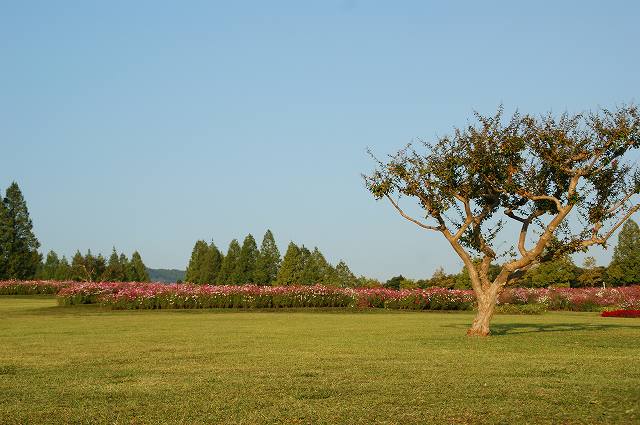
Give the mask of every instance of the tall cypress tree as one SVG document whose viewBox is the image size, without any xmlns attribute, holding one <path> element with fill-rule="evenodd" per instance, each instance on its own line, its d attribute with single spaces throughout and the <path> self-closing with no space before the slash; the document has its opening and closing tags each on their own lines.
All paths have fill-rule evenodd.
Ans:
<svg viewBox="0 0 640 425">
<path fill-rule="evenodd" d="M 304 262 L 304 268 L 302 278 L 302 284 L 330 284 L 334 279 L 334 269 L 326 260 L 324 256 L 316 246 Z"/>
<path fill-rule="evenodd" d="M 237 273 L 237 265 L 240 256 L 241 248 L 237 240 L 233 238 L 228 248 L 227 253 L 222 262 L 220 273 L 218 278 L 219 284 L 240 284 L 240 279 Z"/>
<path fill-rule="evenodd" d="M 131 271 L 131 276 L 130 280 L 134 282 L 146 282 L 150 281 L 147 269 L 142 260 L 141 256 L 138 251 L 134 251 L 131 258 L 131 263 L 130 267 Z"/>
<path fill-rule="evenodd" d="M 0 241 L 3 267 L 4 271 L 0 270 L 5 278 L 23 279 L 30 279 L 34 277 L 41 260 L 41 256 L 37 250 L 40 245 L 33 232 L 33 227 L 25 200 L 16 182 L 13 182 L 7 190 L 3 202 L 3 207 L 0 229 Z"/>
<path fill-rule="evenodd" d="M 254 282 L 260 285 L 270 285 L 276 281 L 281 261 L 280 253 L 277 246 L 273 235 L 271 231 L 267 230 L 263 238 L 263 239 L 256 264 L 256 270 L 254 276 Z"/>
<path fill-rule="evenodd" d="M 3 201 L 1 194 L 0 195 L 0 280 L 7 279 L 8 277 L 8 264 L 10 244 L 10 237 L 8 213 Z"/>
<path fill-rule="evenodd" d="M 607 273 L 610 282 L 615 285 L 623 285 L 640 283 L 640 229 L 637 223 L 629 218 L 622 227 L 618 236 L 618 243 L 614 250 L 612 260 L 608 268 Z"/>
<path fill-rule="evenodd" d="M 357 279 L 343 260 L 339 260 L 341 261 L 336 265 L 335 271 L 336 281 L 337 286 L 344 287 L 355 287 L 357 284 Z"/>
<path fill-rule="evenodd" d="M 195 244 L 192 253 L 185 275 L 185 281 L 192 283 L 204 283 L 206 272 L 206 265 L 209 249 L 207 243 L 203 240 L 198 240 Z"/>
<path fill-rule="evenodd" d="M 85 259 L 82 255 L 78 249 L 72 259 L 70 271 L 70 279 L 76 281 L 86 281 L 90 280 L 90 275 L 87 270 L 85 263 Z"/>
<path fill-rule="evenodd" d="M 122 264 L 123 273 L 123 277 L 122 281 L 131 281 L 133 275 L 131 267 L 131 264 L 127 256 L 123 253 L 121 253 L 119 259 L 121 266 Z"/>
<path fill-rule="evenodd" d="M 301 250 L 295 243 L 291 242 L 288 246 L 278 273 L 276 281 L 276 285 L 291 285 L 300 284 L 299 280 L 302 274 L 303 266 Z"/>
<path fill-rule="evenodd" d="M 114 246 L 106 268 L 102 278 L 103 281 L 114 282 L 118 282 L 126 280 L 125 271 L 122 264 L 121 265 L 120 258 Z"/>
<path fill-rule="evenodd" d="M 240 284 L 250 283 L 254 283 L 254 277 L 258 255 L 258 251 L 256 242 L 253 236 L 250 234 L 245 237 L 240 253 L 237 265 L 236 266 L 236 273 Z"/>
<path fill-rule="evenodd" d="M 60 264 L 60 261 L 57 254 L 52 250 L 47 254 L 45 262 L 43 266 L 40 271 L 38 278 L 44 280 L 51 280 L 56 279 L 56 273 L 58 268 Z"/>
<path fill-rule="evenodd" d="M 54 279 L 62 281 L 65 280 L 69 280 L 71 275 L 71 268 L 67 259 L 64 255 L 59 262 L 54 275 Z"/>
<path fill-rule="evenodd" d="M 214 284 L 218 283 L 220 270 L 221 269 L 224 256 L 222 253 L 212 241 L 208 248 L 206 263 L 203 274 L 204 279 L 204 283 Z"/>
</svg>

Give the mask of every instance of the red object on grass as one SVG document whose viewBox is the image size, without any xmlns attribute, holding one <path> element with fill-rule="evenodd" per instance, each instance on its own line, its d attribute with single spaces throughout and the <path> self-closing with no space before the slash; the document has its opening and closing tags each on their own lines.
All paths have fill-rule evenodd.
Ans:
<svg viewBox="0 0 640 425">
<path fill-rule="evenodd" d="M 640 310 L 616 310 L 612 311 L 603 311 L 601 315 L 603 317 L 621 317 L 636 318 L 640 318 Z"/>
</svg>

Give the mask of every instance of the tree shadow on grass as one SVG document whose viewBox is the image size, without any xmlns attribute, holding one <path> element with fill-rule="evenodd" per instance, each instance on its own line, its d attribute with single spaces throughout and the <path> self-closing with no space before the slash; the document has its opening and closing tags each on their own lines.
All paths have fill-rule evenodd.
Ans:
<svg viewBox="0 0 640 425">
<path fill-rule="evenodd" d="M 531 323 L 495 324 L 491 326 L 491 336 L 497 336 L 513 335 L 531 333 L 560 332 L 589 331 L 603 331 L 617 329 L 635 329 L 640 331 L 640 320 L 636 325 L 612 324 L 596 324 L 574 323 L 555 323 L 551 324 Z M 469 326 L 457 324 L 445 326 L 454 328 L 465 329 Z"/>
</svg>

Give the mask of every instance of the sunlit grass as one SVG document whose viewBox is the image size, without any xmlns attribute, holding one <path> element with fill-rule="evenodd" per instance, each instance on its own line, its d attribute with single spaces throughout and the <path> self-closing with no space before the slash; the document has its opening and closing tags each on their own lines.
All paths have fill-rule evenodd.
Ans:
<svg viewBox="0 0 640 425">
<path fill-rule="evenodd" d="M 493 338 L 473 340 L 464 336 L 473 313 L 400 312 L 396 311 L 242 311 L 214 310 L 160 311 L 107 311 L 94 306 L 58 307 L 53 297 L 0 297 L 0 423 L 363 423 L 636 423 L 640 422 L 640 319 L 601 318 L 595 313 L 548 313 L 538 316 L 496 316 Z"/>
</svg>

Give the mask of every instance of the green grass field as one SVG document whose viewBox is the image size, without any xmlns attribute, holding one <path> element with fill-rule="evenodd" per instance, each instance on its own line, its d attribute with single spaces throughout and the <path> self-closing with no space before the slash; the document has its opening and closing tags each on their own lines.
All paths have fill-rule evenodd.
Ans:
<svg viewBox="0 0 640 425">
<path fill-rule="evenodd" d="M 550 313 L 540 316 L 496 316 L 493 337 L 482 339 L 464 337 L 473 314 L 459 313 L 368 311 L 107 311 L 94 306 L 59 307 L 53 297 L 0 297 L 0 424 L 25 423 L 237 423 L 244 424 L 279 423 L 388 423 L 393 424 L 430 423 L 590 423 L 640 424 L 640 319 L 601 318 L 595 313 Z"/>
</svg>

